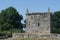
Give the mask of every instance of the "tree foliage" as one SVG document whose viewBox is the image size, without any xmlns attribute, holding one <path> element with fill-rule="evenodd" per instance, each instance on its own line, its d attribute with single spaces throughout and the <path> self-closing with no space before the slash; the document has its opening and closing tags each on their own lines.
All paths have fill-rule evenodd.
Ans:
<svg viewBox="0 0 60 40">
<path fill-rule="evenodd" d="M 10 8 L 6 8 L 6 9 L 1 11 L 0 16 L 0 30 L 6 30 L 17 29 L 21 29 L 22 31 L 23 28 L 21 22 L 21 21 L 23 18 L 23 16 L 19 14 L 15 8 L 13 7 L 8 7 Z"/>
<path fill-rule="evenodd" d="M 56 11 L 55 13 L 54 11 L 53 18 L 53 33 L 60 33 L 60 11 Z"/>
</svg>

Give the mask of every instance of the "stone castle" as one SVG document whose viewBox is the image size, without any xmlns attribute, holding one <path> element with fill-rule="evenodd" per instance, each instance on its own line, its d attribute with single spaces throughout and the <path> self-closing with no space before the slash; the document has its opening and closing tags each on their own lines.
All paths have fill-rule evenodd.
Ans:
<svg viewBox="0 0 60 40">
<path fill-rule="evenodd" d="M 17 38 L 15 37 L 20 38 L 46 38 L 48 40 L 60 40 L 60 34 L 55 34 L 51 33 L 52 27 L 52 22 L 53 24 L 52 18 L 52 14 L 50 13 L 50 9 L 48 7 L 48 12 L 40 13 L 41 12 L 37 12 L 33 13 L 35 12 L 31 13 L 27 10 L 26 15 L 26 32 L 25 33 L 21 33 L 13 34 L 13 38 Z"/>
<path fill-rule="evenodd" d="M 31 33 L 42 33 L 40 34 L 50 33 L 51 21 L 51 14 L 49 13 L 30 13 L 26 14 L 26 32 Z"/>
<path fill-rule="evenodd" d="M 26 33 L 35 33 L 46 34 L 50 34 L 51 26 L 51 14 L 48 8 L 48 12 L 41 13 L 39 12 L 33 13 L 29 13 L 29 11 L 27 9 L 26 16 Z"/>
</svg>

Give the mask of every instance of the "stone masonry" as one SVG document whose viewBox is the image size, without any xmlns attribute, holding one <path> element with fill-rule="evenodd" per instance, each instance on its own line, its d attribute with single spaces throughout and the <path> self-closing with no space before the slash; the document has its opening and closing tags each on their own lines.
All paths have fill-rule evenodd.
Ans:
<svg viewBox="0 0 60 40">
<path fill-rule="evenodd" d="M 50 16 L 52 16 L 49 9 L 48 8 L 48 12 L 41 13 L 39 12 L 34 12 L 36 13 L 32 12 L 34 13 L 29 13 L 29 11 L 27 9 L 26 16 L 26 33 L 20 33 L 14 34 L 13 32 L 13 38 L 17 38 L 15 37 L 20 38 L 46 38 L 48 40 L 60 40 L 60 34 L 53 34 L 51 33 L 52 27 L 52 17 Z"/>
<path fill-rule="evenodd" d="M 51 21 L 51 14 L 49 12 L 39 13 L 41 12 L 31 13 L 27 12 L 26 15 L 26 33 L 36 33 L 45 34 L 49 34 L 50 33 Z"/>
</svg>

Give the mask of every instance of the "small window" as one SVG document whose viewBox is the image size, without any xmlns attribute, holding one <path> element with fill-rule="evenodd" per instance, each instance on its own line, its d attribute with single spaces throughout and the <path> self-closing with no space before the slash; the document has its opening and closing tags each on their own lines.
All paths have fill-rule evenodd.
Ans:
<svg viewBox="0 0 60 40">
<path fill-rule="evenodd" d="M 40 26 L 40 23 L 38 21 L 38 26 Z"/>
</svg>

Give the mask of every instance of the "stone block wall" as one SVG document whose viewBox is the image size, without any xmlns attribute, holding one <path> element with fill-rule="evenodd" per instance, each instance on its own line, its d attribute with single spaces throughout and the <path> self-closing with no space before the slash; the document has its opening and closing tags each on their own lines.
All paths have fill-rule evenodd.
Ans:
<svg viewBox="0 0 60 40">
<path fill-rule="evenodd" d="M 26 15 L 26 33 L 39 33 L 43 34 L 50 33 L 51 21 L 51 17 L 50 19 L 51 15 L 50 13 L 29 13 L 27 14 Z"/>
<path fill-rule="evenodd" d="M 13 33 L 13 38 L 42 38 L 53 39 L 59 39 L 60 40 L 60 34 L 42 34 L 44 35 L 37 33 L 39 34 L 35 33 L 15 33 L 14 35 Z"/>
</svg>

